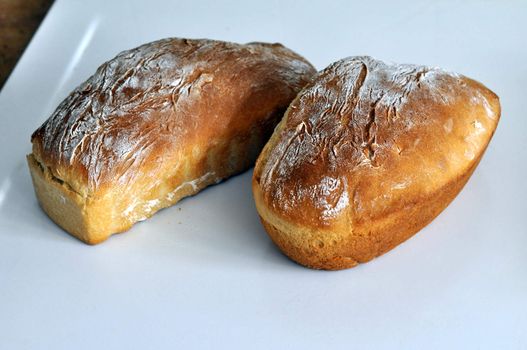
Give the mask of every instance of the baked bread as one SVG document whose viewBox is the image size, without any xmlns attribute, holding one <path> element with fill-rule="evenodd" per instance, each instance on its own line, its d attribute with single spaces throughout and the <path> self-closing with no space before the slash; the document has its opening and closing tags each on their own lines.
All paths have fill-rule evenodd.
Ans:
<svg viewBox="0 0 527 350">
<path fill-rule="evenodd" d="M 60 105 L 49 119 L 32 134 L 33 152 L 27 157 L 37 197 L 44 211 L 59 225 L 74 236 L 89 244 L 100 243 L 112 234 L 127 230 L 136 222 L 146 218 L 181 199 L 252 166 L 258 154 L 291 101 L 316 72 L 305 59 L 279 44 L 253 43 L 244 45 L 208 40 L 164 39 L 123 52 L 98 68 L 95 74 L 73 91 Z"/>
<path fill-rule="evenodd" d="M 333 270 L 349 268 L 385 253 L 410 237 L 430 222 L 449 204 L 462 188 L 479 162 L 496 128 L 500 115 L 500 104 L 497 96 L 481 84 L 464 76 L 422 66 L 389 64 L 366 57 L 350 57 L 334 63 L 319 73 L 297 96 L 257 160 L 253 178 L 253 190 L 257 209 L 263 224 L 272 239 L 285 254 L 298 263 L 312 268 Z"/>
</svg>

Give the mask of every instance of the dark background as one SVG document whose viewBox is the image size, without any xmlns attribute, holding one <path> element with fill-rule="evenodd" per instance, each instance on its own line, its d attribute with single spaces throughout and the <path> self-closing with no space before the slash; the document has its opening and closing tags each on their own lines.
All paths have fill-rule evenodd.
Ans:
<svg viewBox="0 0 527 350">
<path fill-rule="evenodd" d="M 54 0 L 0 0 L 0 90 L 12 71 L 27 45 L 51 6 Z"/>
</svg>

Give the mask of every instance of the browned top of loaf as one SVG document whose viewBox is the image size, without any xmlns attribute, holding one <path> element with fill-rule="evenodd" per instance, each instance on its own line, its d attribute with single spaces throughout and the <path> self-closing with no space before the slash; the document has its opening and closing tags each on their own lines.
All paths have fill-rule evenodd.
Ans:
<svg viewBox="0 0 527 350">
<path fill-rule="evenodd" d="M 438 190 L 450 181 L 454 181 L 475 162 L 484 150 L 494 131 L 500 115 L 499 101 L 496 95 L 479 83 L 466 77 L 434 68 L 404 64 L 387 64 L 368 57 L 352 57 L 338 61 L 319 73 L 299 94 L 288 110 L 285 117 L 264 149 L 255 169 L 255 179 L 262 192 L 264 202 L 272 212 L 299 225 L 317 228 L 332 227 L 342 220 L 358 224 L 382 217 Z"/>
<path fill-rule="evenodd" d="M 54 175 L 66 182 L 76 191 L 87 195 L 107 184 L 125 184 L 133 180 L 142 165 L 149 162 L 158 162 L 171 151 L 198 139 L 205 142 L 213 135 L 222 134 L 227 138 L 263 121 L 278 108 L 286 108 L 289 102 L 316 71 L 305 59 L 279 44 L 252 43 L 244 45 L 210 40 L 192 40 L 172 38 L 149 43 L 122 53 L 99 67 L 95 74 L 73 91 L 59 106 L 53 114 L 32 136 L 33 152 L 38 159 L 51 169 Z"/>
</svg>

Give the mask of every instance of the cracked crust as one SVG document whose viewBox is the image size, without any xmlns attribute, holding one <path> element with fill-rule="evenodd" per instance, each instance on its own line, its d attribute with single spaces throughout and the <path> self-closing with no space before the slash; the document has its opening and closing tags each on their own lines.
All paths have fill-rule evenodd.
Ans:
<svg viewBox="0 0 527 350">
<path fill-rule="evenodd" d="M 74 236 L 90 244 L 99 243 L 113 234 L 127 230 L 136 222 L 148 218 L 160 209 L 176 203 L 180 199 L 250 167 L 290 102 L 316 72 L 305 59 L 279 44 L 253 43 L 244 45 L 210 40 L 194 40 L 173 38 L 156 41 L 122 53 L 99 67 L 96 73 L 74 90 L 32 136 L 33 151 L 28 160 L 37 196 L 42 207 L 53 220 Z"/>
<path fill-rule="evenodd" d="M 352 57 L 334 63 L 324 70 L 300 92 L 259 157 L 253 175 L 253 190 L 258 211 L 269 234 L 286 255 L 303 265 L 321 269 L 338 269 L 351 267 L 385 253 L 414 234 L 436 217 L 453 199 L 465 184 L 481 158 L 496 128 L 501 113 L 498 97 L 481 84 L 464 76 L 425 66 L 389 64 L 366 57 Z"/>
</svg>

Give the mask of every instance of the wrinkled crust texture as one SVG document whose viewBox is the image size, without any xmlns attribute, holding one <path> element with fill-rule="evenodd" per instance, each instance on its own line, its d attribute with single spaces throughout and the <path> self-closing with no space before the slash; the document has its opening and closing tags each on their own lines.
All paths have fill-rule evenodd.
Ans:
<svg viewBox="0 0 527 350">
<path fill-rule="evenodd" d="M 90 244 L 101 242 L 111 234 L 127 230 L 134 223 L 150 216 L 158 210 L 223 179 L 250 167 L 290 102 L 315 73 L 314 68 L 303 58 L 279 44 L 253 43 L 244 45 L 210 40 L 191 40 L 174 38 L 156 41 L 122 53 L 99 67 L 96 73 L 72 92 L 32 136 L 33 151 L 28 160 L 39 202 L 52 219 L 73 235 Z"/>
<path fill-rule="evenodd" d="M 303 265 L 320 269 L 340 269 L 352 267 L 382 254 L 409 238 L 436 217 L 461 190 L 480 160 L 496 128 L 500 115 L 499 98 L 480 83 L 466 77 L 436 68 L 404 64 L 387 64 L 369 57 L 350 57 L 334 63 L 322 71 L 299 93 L 257 160 L 253 178 L 253 190 L 257 208 L 263 223 L 274 242 L 292 259 Z"/>
</svg>

